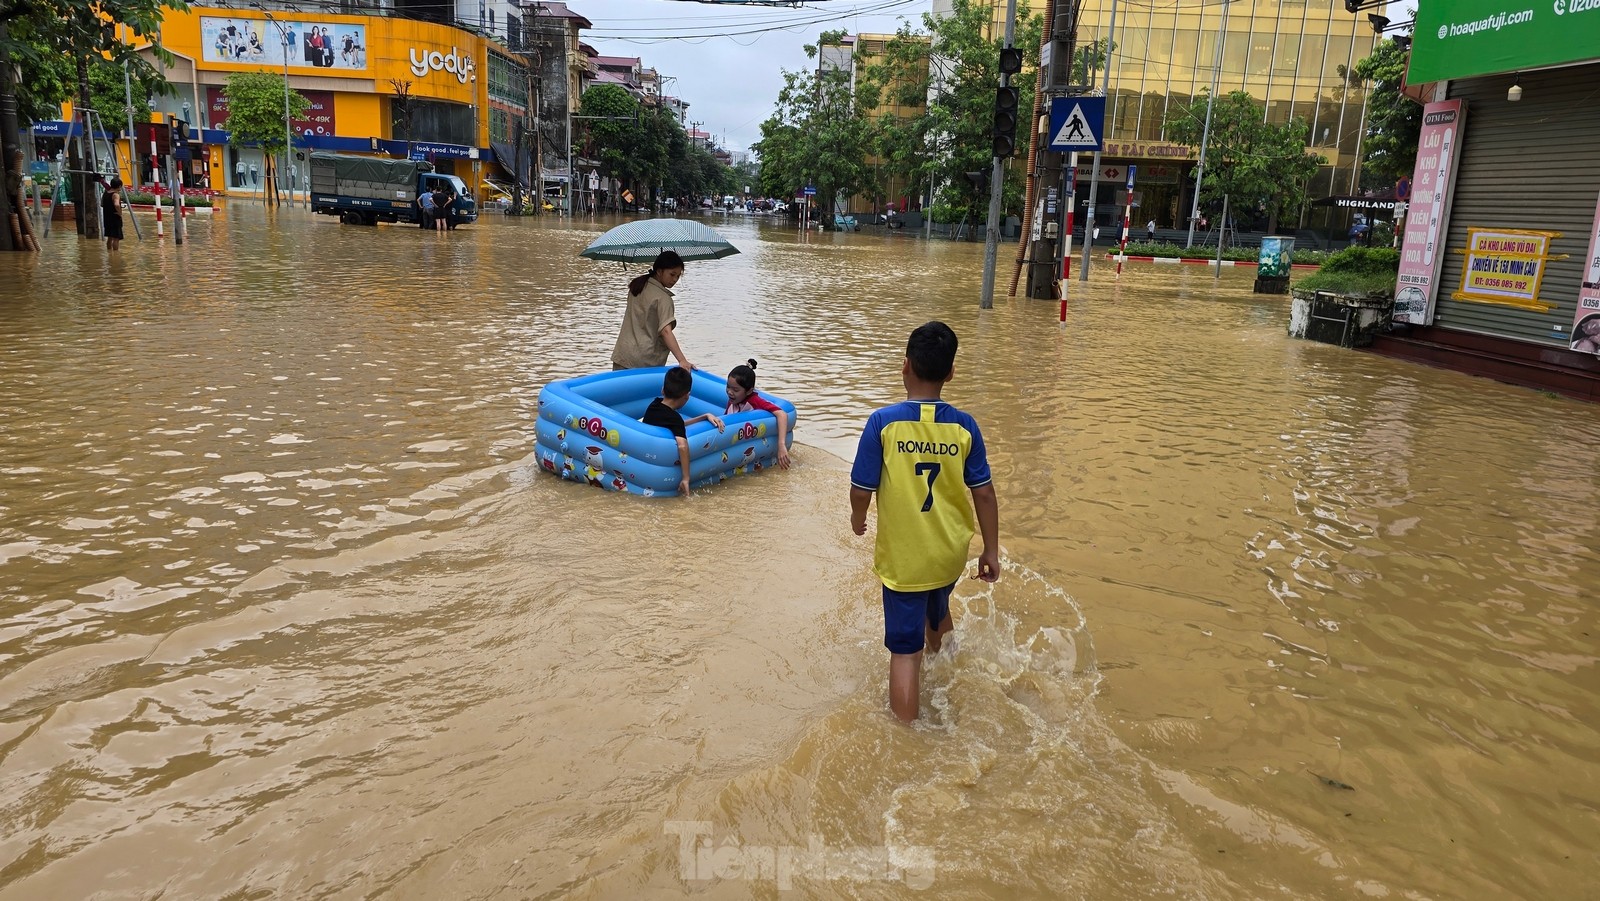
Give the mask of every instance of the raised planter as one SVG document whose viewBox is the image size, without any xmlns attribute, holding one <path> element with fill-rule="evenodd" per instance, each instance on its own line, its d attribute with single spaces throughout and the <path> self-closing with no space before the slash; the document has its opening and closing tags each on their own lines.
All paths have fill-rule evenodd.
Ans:
<svg viewBox="0 0 1600 901">
<path fill-rule="evenodd" d="M 1389 294 L 1350 295 L 1327 291 L 1308 291 L 1293 289 L 1288 332 L 1290 337 L 1314 341 L 1350 348 L 1370 346 L 1378 334 L 1386 330 L 1393 316 L 1394 298 Z"/>
</svg>

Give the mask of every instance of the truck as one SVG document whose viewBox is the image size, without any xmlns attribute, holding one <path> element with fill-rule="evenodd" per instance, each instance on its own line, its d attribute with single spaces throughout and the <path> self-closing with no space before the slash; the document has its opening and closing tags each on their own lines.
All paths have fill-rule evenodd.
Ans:
<svg viewBox="0 0 1600 901">
<path fill-rule="evenodd" d="M 342 223 L 375 226 L 379 222 L 420 224 L 421 212 L 417 199 L 421 191 L 431 191 L 441 185 L 458 197 L 452 215 L 455 222 L 475 222 L 478 217 L 477 207 L 461 180 L 453 175 L 437 173 L 429 162 L 322 152 L 311 153 L 311 205 L 315 213 L 338 216 Z"/>
</svg>

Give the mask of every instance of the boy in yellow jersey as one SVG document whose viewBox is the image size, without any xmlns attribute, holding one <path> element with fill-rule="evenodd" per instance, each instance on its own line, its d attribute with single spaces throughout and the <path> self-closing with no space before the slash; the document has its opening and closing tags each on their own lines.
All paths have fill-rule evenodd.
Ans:
<svg viewBox="0 0 1600 901">
<path fill-rule="evenodd" d="M 869 418 L 859 444 L 851 475 L 852 528 L 857 535 L 865 535 L 867 511 L 876 492 L 879 515 L 873 568 L 883 583 L 885 644 L 891 653 L 889 684 L 891 710 L 904 722 L 918 717 L 922 653 L 925 647 L 936 653 L 953 625 L 949 612 L 949 596 L 965 568 L 969 542 L 974 533 L 974 507 L 983 542 L 976 577 L 991 583 L 999 578 L 997 502 L 981 434 L 974 418 L 939 399 L 944 385 L 952 378 L 958 339 L 949 326 L 935 320 L 912 331 L 901 372 L 908 400 L 875 411 Z"/>
</svg>

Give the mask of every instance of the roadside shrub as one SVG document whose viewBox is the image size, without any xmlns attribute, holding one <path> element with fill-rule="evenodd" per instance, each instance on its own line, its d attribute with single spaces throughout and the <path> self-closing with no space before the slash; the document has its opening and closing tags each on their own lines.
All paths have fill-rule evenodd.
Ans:
<svg viewBox="0 0 1600 901">
<path fill-rule="evenodd" d="M 1356 245 L 1332 254 L 1318 271 L 1294 282 L 1293 289 L 1300 291 L 1327 291 L 1354 295 L 1393 294 L 1400 261 L 1400 251 L 1390 247 L 1368 247 Z"/>
<path fill-rule="evenodd" d="M 157 201 L 157 196 L 148 192 L 129 191 L 126 195 L 128 203 L 134 205 L 155 205 Z M 214 206 L 211 198 L 204 196 L 184 193 L 184 204 L 188 207 L 209 207 Z M 160 204 L 164 207 L 173 207 L 173 198 L 168 194 L 164 194 L 159 197 Z"/>
<path fill-rule="evenodd" d="M 1126 248 L 1129 255 L 1151 256 L 1169 258 L 1214 260 L 1216 256 L 1216 247 L 1181 247 L 1169 242 L 1130 241 Z M 1223 259 L 1239 262 L 1256 262 L 1259 258 L 1259 247 L 1233 246 L 1224 249 Z M 1296 249 L 1291 260 L 1295 263 L 1322 263 L 1329 258 L 1331 252 L 1309 249 Z"/>
</svg>

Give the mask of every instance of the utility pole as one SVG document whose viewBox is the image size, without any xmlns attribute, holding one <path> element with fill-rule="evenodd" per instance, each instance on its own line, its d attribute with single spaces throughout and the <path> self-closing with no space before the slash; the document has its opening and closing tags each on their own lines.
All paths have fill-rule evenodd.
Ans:
<svg viewBox="0 0 1600 901">
<path fill-rule="evenodd" d="M 1082 261 L 1079 278 L 1083 283 L 1088 281 L 1093 249 L 1093 235 L 1095 227 L 1095 212 L 1102 153 L 1099 149 L 1093 154 L 1090 188 L 1086 203 L 1085 236 Z M 1102 94 L 1109 98 L 1109 84 L 1115 49 L 1115 32 L 1117 0 L 1111 0 L 1106 50 L 1106 58 Z M 1104 137 L 1109 138 L 1109 126 L 1107 126 Z"/>
<path fill-rule="evenodd" d="M 1222 63 L 1230 0 L 1223 0 L 1222 18 L 1217 40 L 1212 84 L 1209 92 L 1201 145 L 1197 164 L 1193 199 L 1189 222 L 1186 247 L 1194 246 L 1196 225 L 1199 214 L 1200 195 L 1215 98 L 1219 88 L 1220 71 Z"/>
<path fill-rule="evenodd" d="M 992 164 L 990 183 L 990 200 L 987 221 L 984 264 L 980 302 L 981 309 L 991 309 L 993 305 L 993 294 L 999 238 L 999 221 L 1001 210 L 1004 169 L 1004 159 L 999 152 L 1001 148 L 996 146 Z M 1007 7 L 1002 58 L 1009 56 L 1013 50 L 1013 41 L 1016 11 L 1016 0 L 1007 0 Z M 1001 67 L 999 97 L 1005 97 L 1010 89 L 1011 75 L 1003 63 Z M 1000 112 L 997 99 L 997 129 Z M 1015 121 L 1013 117 L 1012 136 L 1014 142 Z M 1017 110 L 1013 99 L 1012 114 Z M 996 135 L 996 144 L 1000 144 L 1000 137 Z"/>
</svg>

